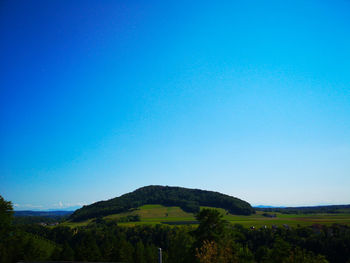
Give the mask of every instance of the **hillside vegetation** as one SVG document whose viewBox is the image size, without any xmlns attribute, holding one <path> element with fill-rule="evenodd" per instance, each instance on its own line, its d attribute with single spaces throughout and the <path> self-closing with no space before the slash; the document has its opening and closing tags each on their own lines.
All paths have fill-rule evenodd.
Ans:
<svg viewBox="0 0 350 263">
<path fill-rule="evenodd" d="M 158 248 L 162 248 L 164 263 L 210 263 L 214 262 L 227 263 L 237 262 L 254 263 L 328 263 L 337 263 L 350 262 L 350 215 L 345 213 L 329 214 L 283 214 L 276 212 L 258 211 L 252 215 L 232 215 L 222 208 L 211 208 L 200 206 L 201 211 L 195 215 L 184 211 L 180 207 L 155 204 L 148 204 L 122 213 L 89 219 L 84 222 L 65 222 L 57 226 L 44 226 L 40 224 L 13 224 L 13 210 L 11 202 L 4 200 L 0 195 L 0 262 L 8 263 L 25 262 L 89 262 L 123 262 L 136 263 L 157 262 Z M 268 221 L 273 221 L 274 225 L 269 225 Z M 76 226 L 68 225 L 63 224 L 76 224 Z M 181 225 L 186 222 L 186 226 Z M 142 221 L 133 221 L 137 219 Z"/>
<path fill-rule="evenodd" d="M 138 189 L 130 193 L 105 201 L 100 201 L 77 210 L 70 216 L 70 220 L 77 222 L 93 218 L 126 212 L 141 206 L 151 204 L 157 204 L 165 206 L 179 206 L 183 211 L 191 213 L 198 213 L 201 206 L 223 208 L 232 214 L 243 215 L 249 215 L 255 212 L 249 203 L 237 198 L 216 192 L 196 189 L 191 189 L 179 187 L 159 186 L 147 186 Z"/>
<path fill-rule="evenodd" d="M 350 213 L 350 205 L 328 205 L 326 206 L 315 206 L 295 207 L 286 207 L 278 208 L 280 207 L 264 208 L 254 208 L 258 211 L 271 212 L 278 212 L 284 214 L 321 214 L 319 213 L 335 214 Z"/>
</svg>

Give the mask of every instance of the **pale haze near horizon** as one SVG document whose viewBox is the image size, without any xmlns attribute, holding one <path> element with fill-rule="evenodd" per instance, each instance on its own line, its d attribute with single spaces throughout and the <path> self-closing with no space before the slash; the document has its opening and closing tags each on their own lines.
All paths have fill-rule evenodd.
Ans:
<svg viewBox="0 0 350 263">
<path fill-rule="evenodd" d="M 217 191 L 243 199 L 254 205 L 297 206 L 350 203 L 350 16 L 350 4 L 346 1 L 303 1 L 283 2 L 277 1 L 191 2 L 161 3 L 153 1 L 88 1 L 24 1 L 19 5 L 11 1 L 3 1 L 0 7 L 0 70 L 0 125 L 0 195 L 14 203 L 17 210 L 69 208 L 115 197 L 147 185 L 168 185 Z"/>
</svg>

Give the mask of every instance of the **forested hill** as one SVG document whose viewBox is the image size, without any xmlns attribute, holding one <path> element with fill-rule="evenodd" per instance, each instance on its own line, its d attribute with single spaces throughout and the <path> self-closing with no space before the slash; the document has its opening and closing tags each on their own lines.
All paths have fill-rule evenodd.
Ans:
<svg viewBox="0 0 350 263">
<path fill-rule="evenodd" d="M 147 186 L 138 189 L 130 193 L 105 201 L 101 201 L 81 208 L 77 210 L 70 216 L 70 220 L 75 221 L 81 221 L 91 218 L 124 212 L 137 207 L 148 204 L 158 204 L 166 206 L 179 206 L 185 211 L 195 213 L 199 212 L 200 206 L 207 206 L 221 208 L 228 210 L 231 214 L 248 215 L 254 213 L 254 210 L 249 203 L 234 197 L 216 192 L 196 189 L 191 189 L 179 187 L 159 186 Z"/>
</svg>

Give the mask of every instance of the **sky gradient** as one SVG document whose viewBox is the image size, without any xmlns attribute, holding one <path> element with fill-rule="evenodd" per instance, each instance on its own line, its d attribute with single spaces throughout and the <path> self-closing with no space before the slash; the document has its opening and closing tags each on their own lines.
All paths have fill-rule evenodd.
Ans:
<svg viewBox="0 0 350 263">
<path fill-rule="evenodd" d="M 112 198 L 150 184 L 178 186 L 218 191 L 244 199 L 254 205 L 289 205 L 350 204 L 350 1 L 192 1 L 67 1 L 63 0 L 37 1 L 16 1 L 4 0 L 0 7 L 0 194 L 15 204 L 15 209 L 34 209 L 65 208 Z"/>
</svg>

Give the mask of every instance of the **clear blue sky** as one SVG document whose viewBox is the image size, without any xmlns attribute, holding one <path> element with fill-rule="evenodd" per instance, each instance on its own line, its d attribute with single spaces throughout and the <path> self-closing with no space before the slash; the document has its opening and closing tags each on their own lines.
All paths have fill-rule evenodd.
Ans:
<svg viewBox="0 0 350 263">
<path fill-rule="evenodd" d="M 57 208 L 85 204 L 118 196 L 142 186 L 156 184 L 215 190 L 241 198 L 253 204 L 289 205 L 344 204 L 350 202 L 350 1 L 96 1 L 17 1 L 3 0 L 0 8 L 0 195 L 16 204 L 16 209 Z"/>
</svg>

